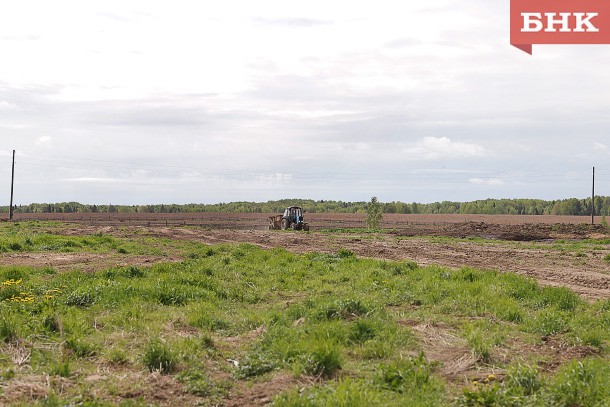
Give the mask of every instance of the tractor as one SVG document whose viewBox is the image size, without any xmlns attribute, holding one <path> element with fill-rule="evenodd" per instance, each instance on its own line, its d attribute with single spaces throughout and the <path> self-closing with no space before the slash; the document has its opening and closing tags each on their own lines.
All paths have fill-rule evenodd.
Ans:
<svg viewBox="0 0 610 407">
<path fill-rule="evenodd" d="M 309 231 L 309 225 L 303 221 L 303 208 L 294 206 L 292 207 L 286 208 L 283 215 L 277 215 L 270 217 L 269 216 L 270 222 L 269 226 L 270 230 L 277 229 L 287 230 L 288 229 Z"/>
</svg>

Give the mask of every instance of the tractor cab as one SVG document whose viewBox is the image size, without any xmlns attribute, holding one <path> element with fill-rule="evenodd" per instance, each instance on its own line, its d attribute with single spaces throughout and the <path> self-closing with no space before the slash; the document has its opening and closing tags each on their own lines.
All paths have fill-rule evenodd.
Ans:
<svg viewBox="0 0 610 407">
<path fill-rule="evenodd" d="M 286 208 L 283 214 L 271 216 L 269 218 L 269 230 L 275 230 L 280 229 L 285 230 L 289 229 L 296 230 L 300 230 L 309 231 L 309 227 L 308 223 L 304 222 L 303 211 L 301 207 L 294 206 Z"/>
<path fill-rule="evenodd" d="M 292 223 L 300 223 L 303 221 L 302 208 L 298 207 L 288 207 L 284 212 L 283 219 L 287 219 Z"/>
<path fill-rule="evenodd" d="M 309 230 L 308 224 L 304 222 L 303 213 L 303 208 L 294 206 L 286 208 L 282 217 L 281 225 L 281 229 L 285 230 L 290 228 L 294 230 Z"/>
</svg>

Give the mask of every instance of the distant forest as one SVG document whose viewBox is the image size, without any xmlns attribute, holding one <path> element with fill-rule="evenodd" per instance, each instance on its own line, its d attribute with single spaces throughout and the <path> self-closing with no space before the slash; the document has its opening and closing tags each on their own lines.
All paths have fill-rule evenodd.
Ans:
<svg viewBox="0 0 610 407">
<path fill-rule="evenodd" d="M 209 204 L 192 204 L 120 205 L 88 205 L 75 202 L 44 204 L 19 205 L 14 207 L 14 213 L 148 213 L 215 212 L 270 213 L 281 212 L 288 206 L 302 206 L 307 213 L 365 213 L 369 202 L 349 202 L 324 200 L 286 199 L 263 203 L 249 202 L 240 202 Z M 583 199 L 571 198 L 569 199 L 548 201 L 533 199 L 488 199 L 462 203 L 446 201 L 426 204 L 417 203 L 391 202 L 382 203 L 384 213 L 419 214 L 507 214 L 530 215 L 591 215 L 591 198 Z M 610 215 L 610 197 L 606 196 L 595 197 L 595 216 Z M 0 208 L 4 212 L 8 212 L 8 205 Z"/>
</svg>

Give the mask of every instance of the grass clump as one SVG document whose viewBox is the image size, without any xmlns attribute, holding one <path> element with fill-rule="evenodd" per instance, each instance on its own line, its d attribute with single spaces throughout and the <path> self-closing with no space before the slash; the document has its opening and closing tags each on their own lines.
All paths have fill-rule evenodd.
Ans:
<svg viewBox="0 0 610 407">
<path fill-rule="evenodd" d="M 235 375 L 238 379 L 246 379 L 265 374 L 274 370 L 277 368 L 275 361 L 268 359 L 265 354 L 257 353 L 248 354 L 248 355 L 240 360 Z"/>
<path fill-rule="evenodd" d="M 548 390 L 548 398 L 554 405 L 577 406 L 598 406 L 607 405 L 610 401 L 610 364 L 606 361 L 594 358 L 578 361 L 572 361 L 562 368 L 552 382 Z"/>
<path fill-rule="evenodd" d="M 0 341 L 7 343 L 16 340 L 18 336 L 18 325 L 17 320 L 13 317 L 9 315 L 5 315 L 0 317 Z"/>
<path fill-rule="evenodd" d="M 408 402 L 413 405 L 433 405 L 444 397 L 444 387 L 441 381 L 436 378 L 432 375 L 432 369 L 421 352 L 418 357 L 409 359 L 404 359 L 381 365 L 374 380 L 376 386 L 399 394 L 406 398 L 405 402 Z"/>
<path fill-rule="evenodd" d="M 321 342 L 313 345 L 310 350 L 303 355 L 302 366 L 303 372 L 310 375 L 327 378 L 332 376 L 342 367 L 342 357 L 340 348 L 331 342 Z"/>
<path fill-rule="evenodd" d="M 149 339 L 145 347 L 142 359 L 143 364 L 150 372 L 157 371 L 164 374 L 168 374 L 174 371 L 177 366 L 177 358 L 168 345 L 162 342 L 161 340 L 155 338 L 153 339 Z"/>
</svg>

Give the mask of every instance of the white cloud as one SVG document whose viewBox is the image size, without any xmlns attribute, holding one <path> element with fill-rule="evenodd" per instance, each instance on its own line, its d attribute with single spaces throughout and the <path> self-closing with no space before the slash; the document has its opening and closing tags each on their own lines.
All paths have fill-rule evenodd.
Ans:
<svg viewBox="0 0 610 407">
<path fill-rule="evenodd" d="M 496 178 L 482 179 L 480 178 L 470 178 L 468 182 L 472 184 L 479 185 L 498 186 L 506 184 L 503 180 Z"/>
<path fill-rule="evenodd" d="M 598 142 L 594 142 L 594 146 L 595 150 L 606 151 L 608 150 L 608 148 L 607 146 L 603 144 Z"/>
<path fill-rule="evenodd" d="M 0 101 L 0 111 L 3 110 L 12 110 L 17 109 L 17 106 L 14 104 L 4 101 Z"/>
<path fill-rule="evenodd" d="M 273 174 L 264 174 L 258 175 L 255 180 L 261 183 L 271 183 L 288 182 L 292 180 L 293 178 L 292 174 L 282 173 L 277 173 Z"/>
<path fill-rule="evenodd" d="M 36 141 L 36 145 L 43 146 L 49 145 L 51 143 L 52 139 L 52 137 L 48 136 L 41 136 L 43 137 L 39 137 Z"/>
<path fill-rule="evenodd" d="M 66 178 L 61 181 L 80 183 L 106 183 L 110 184 L 127 182 L 129 180 L 119 178 L 101 177 L 81 177 L 77 178 Z"/>
<path fill-rule="evenodd" d="M 481 146 L 474 144 L 455 142 L 451 141 L 448 137 L 424 137 L 418 141 L 414 147 L 405 148 L 404 152 L 408 154 L 411 158 L 418 159 L 460 158 L 477 157 L 481 157 L 486 154 L 486 150 Z"/>
</svg>

